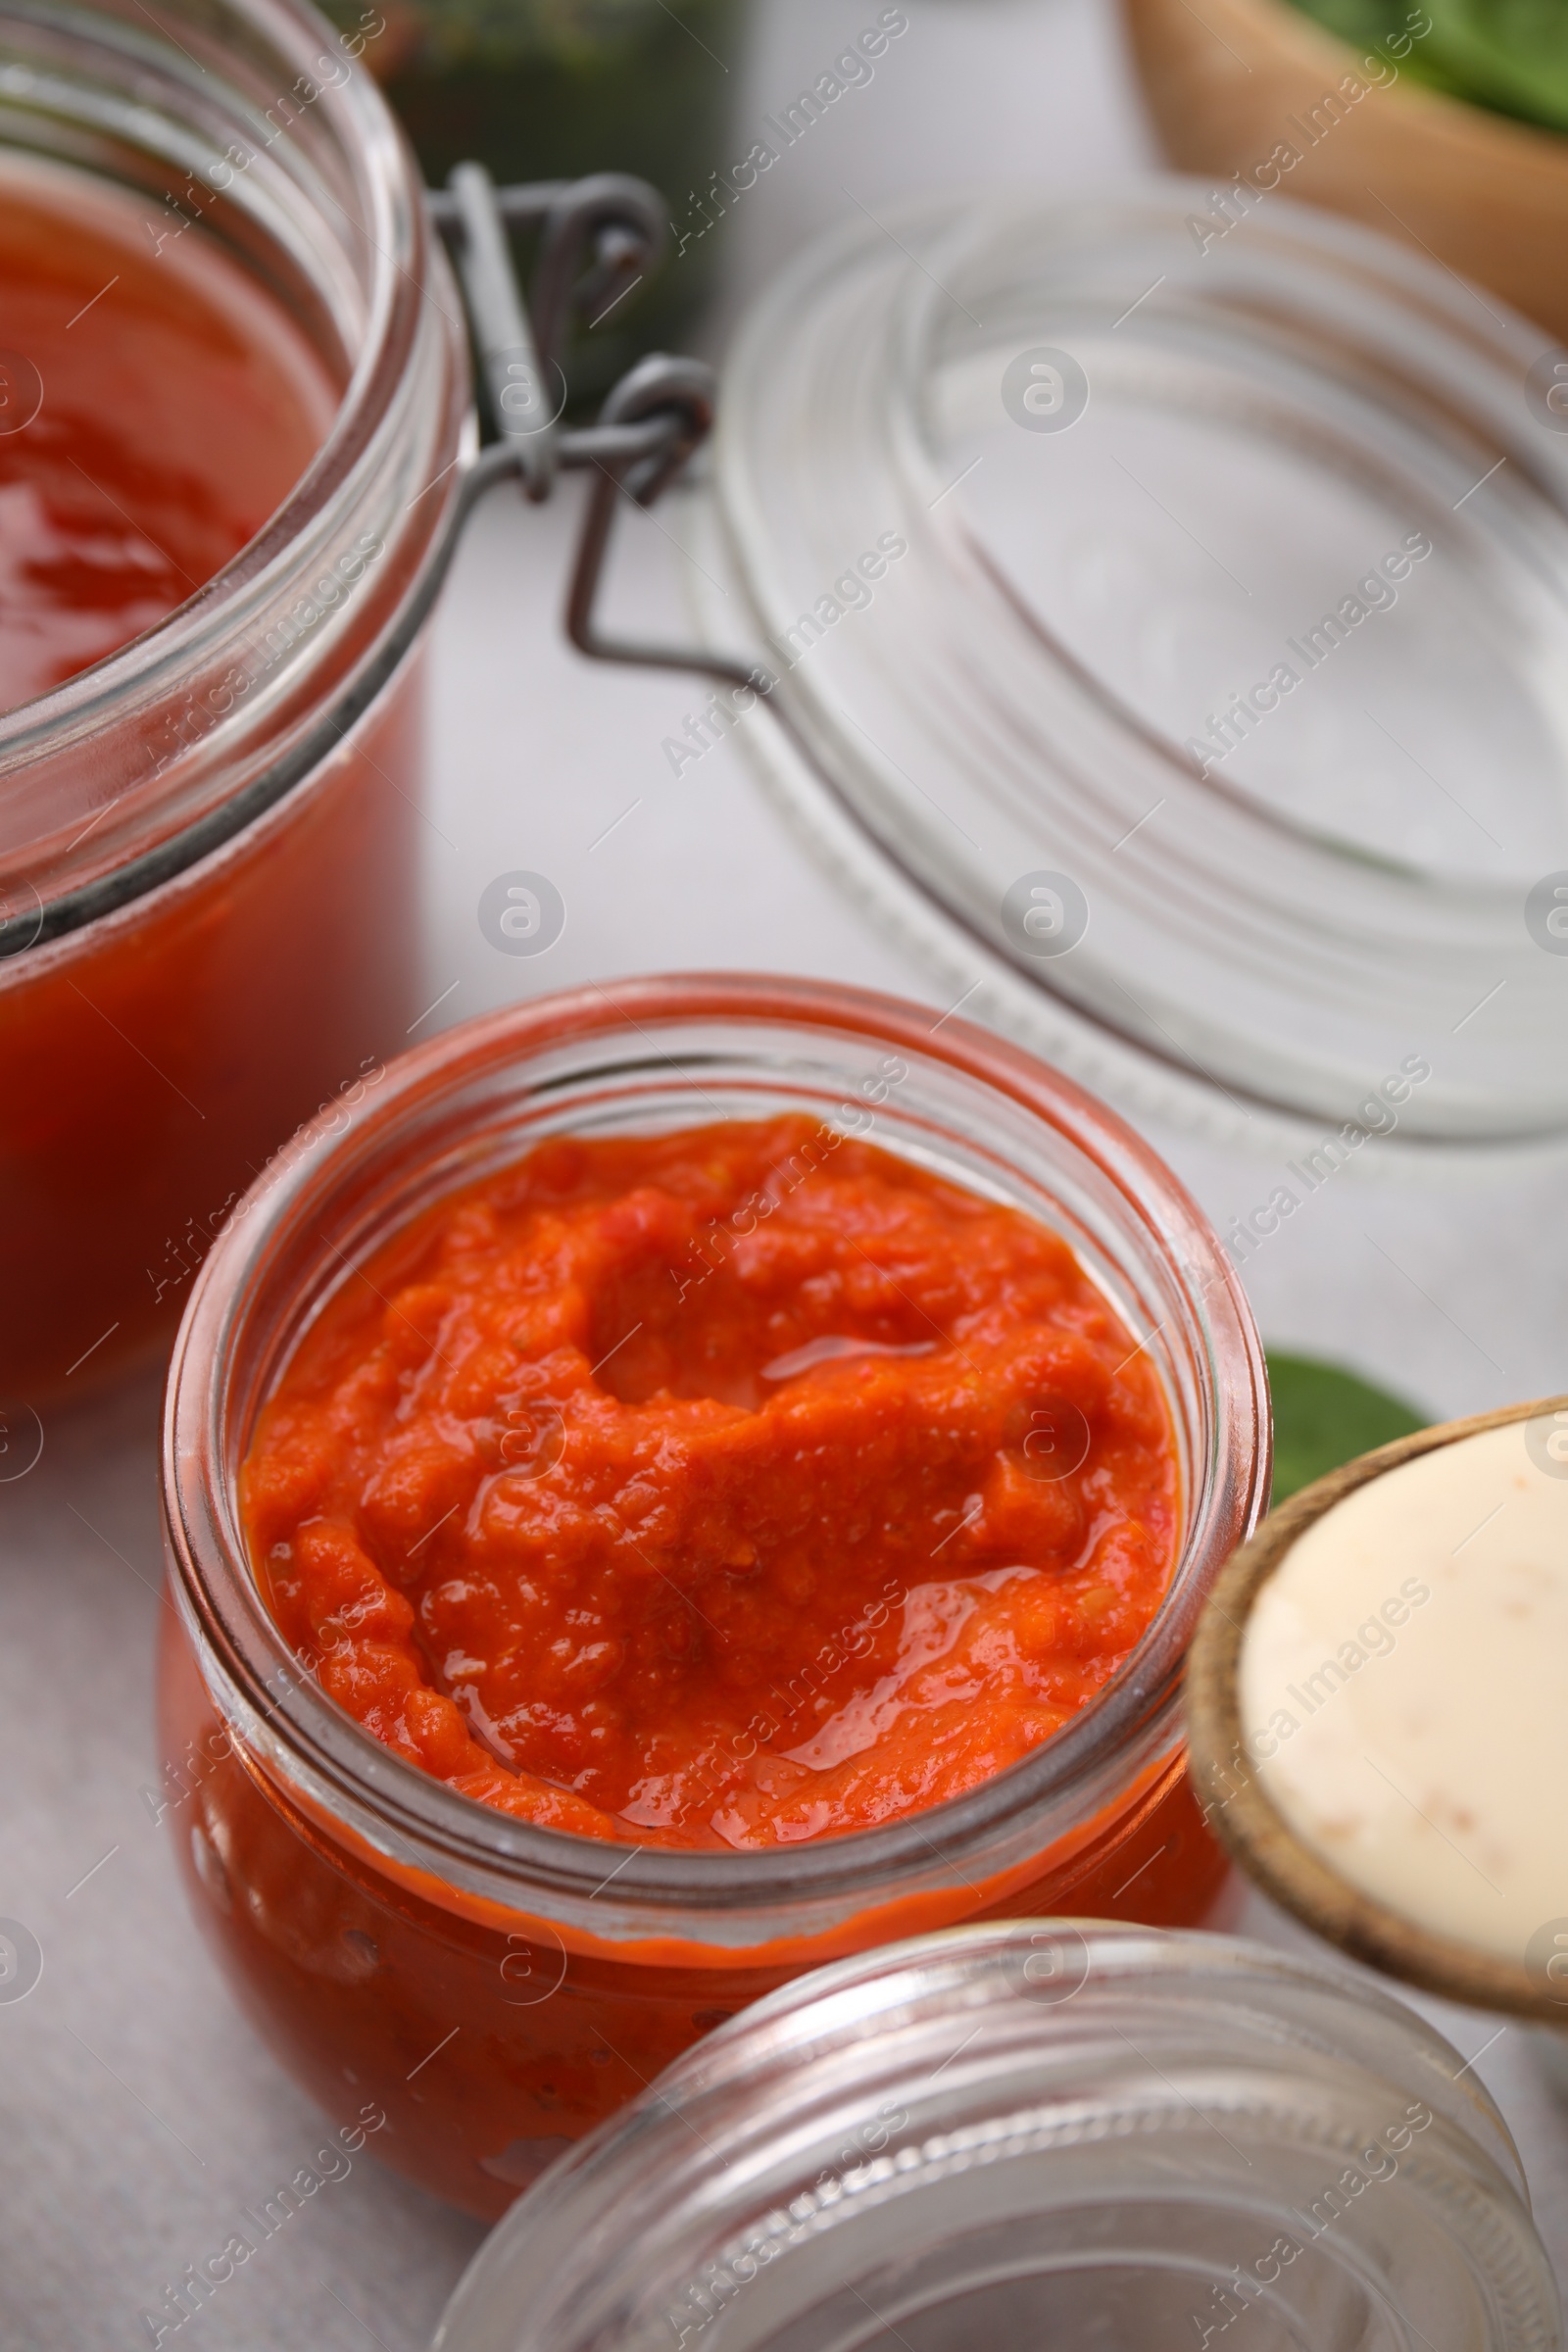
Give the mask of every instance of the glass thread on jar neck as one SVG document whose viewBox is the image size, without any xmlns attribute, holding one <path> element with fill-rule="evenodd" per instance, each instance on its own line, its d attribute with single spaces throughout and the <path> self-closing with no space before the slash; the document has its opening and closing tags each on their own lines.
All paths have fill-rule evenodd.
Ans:
<svg viewBox="0 0 1568 2352">
<path fill-rule="evenodd" d="M 437 2352 L 570 2352 L 612 2339 L 628 2352 L 707 2332 L 740 2352 L 829 2352 L 863 2340 L 869 2316 L 928 2352 L 995 2335 L 1093 2329 L 1118 2351 L 1159 2340 L 1208 2342 L 1250 2312 L 1264 2343 L 1427 2340 L 1437 2352 L 1536 2352 L 1559 2341 L 1556 2286 L 1531 2218 L 1518 2153 L 1491 2097 L 1424 2020 L 1335 1968 L 1229 1938 L 1058 1919 L 956 1929 L 823 1969 L 769 1995 L 670 2067 L 658 2084 L 555 2169 L 481 2249 L 441 2322 Z M 612 2212 L 614 2244 L 606 2256 L 595 2226 Z"/>
</svg>

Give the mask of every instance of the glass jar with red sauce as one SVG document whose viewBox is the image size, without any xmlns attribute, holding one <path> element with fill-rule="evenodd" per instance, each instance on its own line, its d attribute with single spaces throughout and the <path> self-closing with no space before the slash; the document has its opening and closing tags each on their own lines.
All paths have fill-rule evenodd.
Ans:
<svg viewBox="0 0 1568 2352">
<path fill-rule="evenodd" d="M 35 1404 L 71 1379 L 72 1393 L 171 1331 L 210 1240 L 282 1136 L 380 1067 L 417 1007 L 415 855 L 421 760 L 418 634 L 441 565 L 471 429 L 463 315 L 406 149 L 374 88 L 366 58 L 384 22 L 372 7 L 346 32 L 282 0 L 101 0 L 98 6 L 0 9 L 6 109 L 0 156 L 0 1395 Z"/>
<path fill-rule="evenodd" d="M 1164 1166 L 1112 1113 L 1029 1054 L 962 1022 L 886 999 L 801 981 L 703 976 L 625 982 L 525 1004 L 448 1033 L 301 1133 L 238 1208 L 198 1278 L 175 1349 L 167 1405 L 164 1474 L 171 1587 L 162 1684 L 165 1771 L 157 1807 L 174 1837 L 197 1916 L 244 2005 L 285 2064 L 326 2105 L 352 2089 L 385 2106 L 384 2157 L 446 2198 L 490 2215 L 707 2030 L 804 1969 L 906 1935 L 982 1917 L 1061 1912 L 1191 1925 L 1209 1908 L 1224 1872 L 1188 1788 L 1180 1698 L 1182 1665 L 1205 1590 L 1265 1502 L 1269 1464 L 1265 1369 L 1248 1305 L 1210 1228 Z M 263 1415 L 310 1334 L 324 1330 L 368 1262 L 440 1204 L 564 1139 L 588 1147 L 799 1113 L 820 1138 L 867 1142 L 921 1182 L 943 1181 L 1056 1235 L 1149 1374 L 1170 1429 L 1173 1567 L 1145 1629 L 1098 1692 L 1044 1743 L 963 1792 L 896 1820 L 761 1846 L 681 1848 L 625 1824 L 587 1836 L 479 1802 L 376 1738 L 322 1687 L 320 1659 L 286 1640 L 248 1545 L 241 1489 Z"/>
</svg>

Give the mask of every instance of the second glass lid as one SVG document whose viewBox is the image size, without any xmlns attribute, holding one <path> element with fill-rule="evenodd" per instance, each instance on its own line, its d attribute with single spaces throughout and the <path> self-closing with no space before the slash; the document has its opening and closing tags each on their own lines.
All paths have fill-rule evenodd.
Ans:
<svg viewBox="0 0 1568 2352">
<path fill-rule="evenodd" d="M 1403 1136 L 1433 1144 L 1502 1144 L 1568 1134 L 1568 441 L 1542 334 L 1418 254 L 1288 202 L 1165 180 L 1114 199 L 947 204 L 854 227 L 804 254 L 745 323 L 726 371 L 716 466 L 716 543 L 743 595 L 722 605 L 777 677 L 776 706 L 874 861 L 1019 1001 L 1045 994 L 1121 1054 L 1165 1066 L 1177 1083 L 1302 1119 L 1351 1119 L 1371 1089 L 1401 1087 Z"/>
</svg>

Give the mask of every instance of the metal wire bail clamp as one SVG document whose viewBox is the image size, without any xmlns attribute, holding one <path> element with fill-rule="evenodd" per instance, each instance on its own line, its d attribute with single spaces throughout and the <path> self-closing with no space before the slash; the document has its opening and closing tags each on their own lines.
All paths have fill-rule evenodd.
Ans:
<svg viewBox="0 0 1568 2352">
<path fill-rule="evenodd" d="M 495 483 L 514 475 L 531 503 L 548 499 L 561 470 L 594 473 L 567 593 L 565 623 L 570 642 L 593 660 L 700 672 L 766 695 L 773 683 L 767 671 L 701 650 L 606 635 L 594 619 L 617 503 L 623 495 L 641 509 L 651 507 L 707 437 L 714 415 L 715 377 L 710 368 L 693 359 L 654 353 L 638 361 L 610 393 L 594 425 L 561 426 L 565 386 L 560 352 L 573 318 L 602 315 L 661 260 L 666 240 L 665 207 L 647 181 L 606 172 L 578 180 L 496 187 L 478 163 L 457 165 L 444 191 L 427 191 L 428 210 L 457 270 L 474 345 L 480 398 L 497 439 L 482 451 L 464 484 L 463 516 Z M 541 230 L 530 304 L 517 285 L 508 232 L 530 226 Z"/>
</svg>

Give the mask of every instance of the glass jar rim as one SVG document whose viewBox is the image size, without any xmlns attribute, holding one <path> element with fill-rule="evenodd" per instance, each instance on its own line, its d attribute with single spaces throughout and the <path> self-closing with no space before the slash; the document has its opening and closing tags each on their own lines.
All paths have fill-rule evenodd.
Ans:
<svg viewBox="0 0 1568 2352">
<path fill-rule="evenodd" d="M 339 33 L 294 0 L 220 0 L 220 22 L 187 32 L 201 57 L 162 22 L 142 25 L 110 7 L 63 9 L 6 0 L 0 23 L 70 50 L 43 125 L 67 125 L 58 153 L 75 169 L 113 180 L 120 151 L 152 169 L 178 172 L 237 206 L 251 233 L 298 267 L 301 218 L 332 220 L 341 237 L 314 289 L 326 311 L 329 279 L 345 301 L 354 270 L 352 339 L 343 345 L 344 375 L 325 436 L 308 466 L 256 535 L 162 620 L 47 692 L 0 713 L 0 776 L 20 779 L 69 747 L 92 766 L 93 749 L 163 694 L 174 694 L 268 624 L 277 593 L 298 594 L 301 554 L 329 542 L 363 511 L 368 485 L 384 472 L 387 424 L 430 333 L 430 303 L 447 314 L 435 326 L 454 350 L 466 350 L 456 295 L 443 299 L 444 264 L 408 147 L 372 76 Z M 370 654 L 358 653 L 305 726 L 265 735 L 259 755 L 241 754 L 243 783 L 214 803 L 167 807 L 158 783 L 135 786 L 134 825 L 123 851 L 94 826 L 61 852 L 34 823 L 10 849 L 16 909 L 3 902 L 8 956 L 89 923 L 156 888 L 214 849 L 298 782 L 361 713 L 404 657 L 439 584 L 462 484 L 449 470 L 424 513 L 403 528 L 418 553 L 415 576 L 380 618 Z M 252 83 L 264 69 L 297 77 L 273 107 L 285 120 L 269 134 Z M 76 111 L 101 130 L 102 156 L 75 157 L 69 141 Z M 330 164 L 294 158 L 288 138 L 304 121 Z M 327 40 L 341 48 L 342 81 L 318 78 Z M 41 131 L 16 139 L 17 152 L 54 155 Z M 183 779 L 184 752 L 171 763 L 170 795 Z M 206 719 L 218 747 L 229 722 Z M 38 901 L 35 928 L 27 920 L 28 891 Z"/>
<path fill-rule="evenodd" d="M 933 1026 L 922 1008 L 857 989 L 751 974 L 697 974 L 635 979 L 526 1002 L 464 1025 L 398 1059 L 374 1098 L 333 1106 L 288 1144 L 224 1225 L 197 1280 L 175 1345 L 167 1391 L 163 1458 L 165 1531 L 177 1606 L 207 1669 L 220 1678 L 222 1710 L 243 1715 L 332 1799 L 368 1805 L 386 1835 L 459 1869 L 491 1870 L 514 1885 L 586 1903 L 612 1878 L 616 1903 L 667 1904 L 680 1913 L 718 1917 L 756 1901 L 869 1895 L 1020 1822 L 1090 1770 L 1108 1742 L 1153 1723 L 1175 1728 L 1185 1655 L 1208 1583 L 1261 1512 L 1270 1472 L 1267 1383 L 1260 1343 L 1241 1284 L 1201 1212 L 1151 1149 L 1109 1109 L 1021 1050 L 953 1017 Z M 570 1044 L 612 1050 L 617 1067 L 671 1064 L 658 1026 L 708 1020 L 860 1039 L 916 1054 L 1046 1124 L 1114 1187 L 1190 1305 L 1216 1407 L 1202 1497 L 1194 1496 L 1188 1544 L 1160 1611 L 1131 1656 L 1079 1716 L 1021 1761 L 962 1795 L 900 1821 L 759 1851 L 711 1852 L 622 1844 L 528 1824 L 465 1796 L 381 1744 L 300 1670 L 260 1594 L 247 1557 L 229 1473 L 239 1437 L 228 1425 L 236 1351 L 282 1265 L 289 1246 L 317 1216 L 335 1168 L 368 1168 L 414 1134 L 426 1107 L 494 1070 L 523 1074 L 538 1056 Z M 328 1236 L 310 1263 L 345 1254 Z"/>
</svg>

